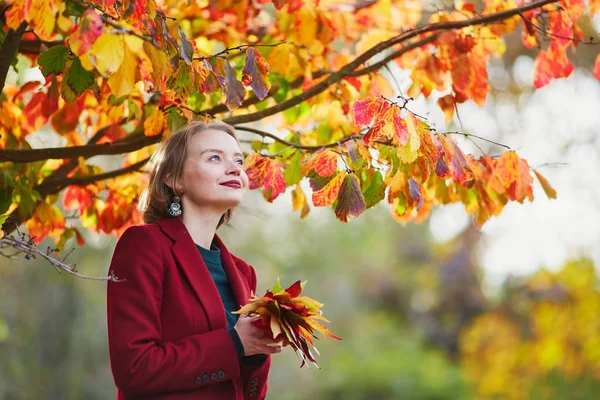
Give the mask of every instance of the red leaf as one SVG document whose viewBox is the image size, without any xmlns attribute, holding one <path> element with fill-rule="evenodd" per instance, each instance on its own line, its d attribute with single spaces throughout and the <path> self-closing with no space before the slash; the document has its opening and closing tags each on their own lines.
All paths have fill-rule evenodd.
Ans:
<svg viewBox="0 0 600 400">
<path fill-rule="evenodd" d="M 300 279 L 293 284 L 289 287 L 285 289 L 285 293 L 286 291 L 292 298 L 296 297 L 300 295 L 302 291 L 301 283 Z"/>
<path fill-rule="evenodd" d="M 102 21 L 100 15 L 93 9 L 88 9 L 84 14 L 80 23 L 75 31 L 67 38 L 67 42 L 70 48 L 77 56 L 81 56 L 89 50 L 98 37 L 102 34 L 103 30 Z"/>
<path fill-rule="evenodd" d="M 271 85 L 267 75 L 269 69 L 269 65 L 260 53 L 254 48 L 248 48 L 246 52 L 247 56 L 242 74 L 242 81 L 244 85 L 251 86 L 258 98 L 262 100 L 267 96 Z"/>
<path fill-rule="evenodd" d="M 368 99 L 356 101 L 353 105 L 354 123 L 357 125 L 369 125 L 375 116 L 379 114 L 388 109 L 390 105 L 385 99 L 376 97 L 369 97 Z"/>
<path fill-rule="evenodd" d="M 568 59 L 566 55 L 566 48 L 559 45 L 557 41 L 552 41 L 552 42 L 546 51 L 542 50 L 537 57 L 534 64 L 534 88 L 540 88 L 548 84 L 553 78 L 568 77 L 574 69 L 574 67 Z"/>
<path fill-rule="evenodd" d="M 344 77 L 343 79 L 345 80 L 353 86 L 356 90 L 360 92 L 361 85 L 361 81 L 358 78 L 354 77 Z"/>
<path fill-rule="evenodd" d="M 249 187 L 251 190 L 258 189 L 264 186 L 266 196 L 268 201 L 272 202 L 274 200 L 285 190 L 286 185 L 280 165 L 276 160 L 267 157 L 263 157 L 257 153 L 253 153 L 245 159 L 245 170 L 249 180 Z"/>
<path fill-rule="evenodd" d="M 346 176 L 340 188 L 338 196 L 338 202 L 334 211 L 338 219 L 343 222 L 348 222 L 349 217 L 354 218 L 358 217 L 366 208 L 365 200 L 361 191 L 358 179 L 352 172 Z"/>
<path fill-rule="evenodd" d="M 600 80 L 600 54 L 597 55 L 594 67 L 593 74 L 596 79 Z"/>
</svg>

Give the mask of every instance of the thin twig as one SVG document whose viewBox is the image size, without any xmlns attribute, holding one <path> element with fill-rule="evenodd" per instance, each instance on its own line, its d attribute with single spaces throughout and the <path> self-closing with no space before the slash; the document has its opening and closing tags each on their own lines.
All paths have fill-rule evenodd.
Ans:
<svg viewBox="0 0 600 400">
<path fill-rule="evenodd" d="M 194 57 L 193 60 L 197 60 L 201 61 L 219 57 L 232 51 L 237 50 L 241 50 L 245 48 L 256 47 L 275 47 L 288 42 L 283 41 L 278 43 L 272 44 L 246 44 L 230 48 L 226 48 L 218 53 L 208 56 L 202 57 Z"/>
<path fill-rule="evenodd" d="M 15 249 L 17 252 L 10 257 L 14 259 L 14 255 L 23 254 L 23 252 L 26 259 L 41 257 L 47 261 L 60 272 L 62 270 L 80 278 L 92 280 L 122 282 L 126 279 L 120 279 L 112 273 L 106 277 L 94 277 L 81 274 L 77 271 L 75 264 L 68 264 L 64 262 L 69 253 L 61 261 L 51 256 L 54 251 L 49 249 L 47 252 L 43 252 L 34 245 L 33 238 L 28 234 L 19 232 L 21 239 L 14 238 L 11 234 L 0 238 L 0 250 L 9 247 Z M 0 251 L 0 255 L 7 256 L 2 252 Z"/>
<path fill-rule="evenodd" d="M 474 137 L 487 142 L 506 148 L 512 151 L 512 150 L 509 146 L 490 140 L 477 135 L 460 132 L 445 132 L 442 134 L 450 134 L 461 135 L 465 137 Z"/>
</svg>

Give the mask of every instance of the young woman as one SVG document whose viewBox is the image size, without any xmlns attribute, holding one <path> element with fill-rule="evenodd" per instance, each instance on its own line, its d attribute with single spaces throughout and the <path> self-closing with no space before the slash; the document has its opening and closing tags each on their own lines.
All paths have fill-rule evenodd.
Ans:
<svg viewBox="0 0 600 400">
<path fill-rule="evenodd" d="M 117 399 L 183 399 L 216 400 L 264 399 L 267 391 L 267 379 L 271 361 L 270 354 L 281 352 L 281 346 L 251 323 L 260 317 L 239 316 L 230 313 L 245 304 L 257 287 L 255 271 L 249 264 L 231 254 L 216 233 L 218 227 L 229 220 L 232 211 L 242 200 L 248 179 L 243 169 L 243 158 L 233 127 L 222 123 L 203 123 L 194 120 L 167 139 L 149 162 L 150 182 L 139 203 L 146 224 L 128 228 L 118 240 L 109 271 L 125 282 L 109 282 L 107 288 L 107 316 L 110 363 L 117 390 Z"/>
</svg>

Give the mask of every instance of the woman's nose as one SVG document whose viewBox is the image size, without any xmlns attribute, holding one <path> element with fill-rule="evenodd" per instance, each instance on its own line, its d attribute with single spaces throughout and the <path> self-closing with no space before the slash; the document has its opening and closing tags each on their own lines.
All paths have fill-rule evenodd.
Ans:
<svg viewBox="0 0 600 400">
<path fill-rule="evenodd" d="M 231 162 L 229 167 L 226 173 L 238 175 L 241 174 L 242 170 L 242 166 L 235 162 Z"/>
</svg>

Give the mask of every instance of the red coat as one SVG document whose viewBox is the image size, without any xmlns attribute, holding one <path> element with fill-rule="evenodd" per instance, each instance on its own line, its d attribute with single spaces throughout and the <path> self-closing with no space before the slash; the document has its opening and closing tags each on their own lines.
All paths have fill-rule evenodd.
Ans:
<svg viewBox="0 0 600 400">
<path fill-rule="evenodd" d="M 265 398 L 271 355 L 259 366 L 241 365 L 233 342 L 226 330 L 227 325 L 224 307 L 215 284 L 199 252 L 185 226 L 178 218 L 166 218 L 156 223 L 129 227 L 118 240 L 109 271 L 126 282 L 109 282 L 107 288 L 107 319 L 110 362 L 119 400 L 144 399 L 252 400 Z M 239 306 L 246 304 L 251 292 L 256 292 L 256 275 L 254 269 L 244 261 L 230 254 L 220 239 L 215 235 L 215 243 L 221 250 L 222 263 Z"/>
</svg>

